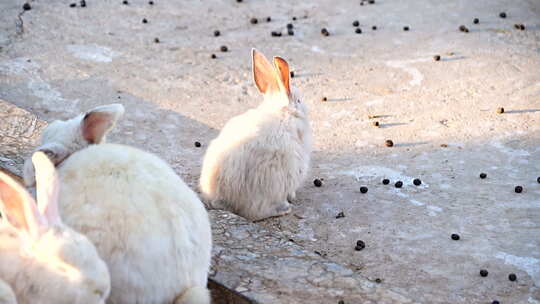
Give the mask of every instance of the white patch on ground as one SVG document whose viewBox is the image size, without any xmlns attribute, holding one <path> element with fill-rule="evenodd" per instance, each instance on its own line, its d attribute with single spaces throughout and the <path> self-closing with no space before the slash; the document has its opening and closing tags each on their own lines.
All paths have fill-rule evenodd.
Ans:
<svg viewBox="0 0 540 304">
<path fill-rule="evenodd" d="M 387 178 L 392 181 L 396 181 L 400 180 L 406 185 L 411 184 L 414 178 L 403 174 L 400 172 L 389 168 L 378 166 L 360 166 L 353 169 L 344 171 L 336 172 L 339 174 L 344 175 L 348 175 L 354 177 L 356 181 L 359 181 L 367 178 L 373 180 L 375 179 L 380 180 L 383 178 Z M 429 184 L 423 183 L 421 187 L 429 187 Z M 402 169 L 406 169 L 405 165 Z"/>
<path fill-rule="evenodd" d="M 509 264 L 515 266 L 524 271 L 531 276 L 536 285 L 540 287 L 540 260 L 535 258 L 529 257 L 522 257 L 516 256 L 502 252 L 495 253 L 495 257 L 504 260 L 505 264 Z"/>
<path fill-rule="evenodd" d="M 68 45 L 67 47 L 68 51 L 72 53 L 76 57 L 84 60 L 88 60 L 96 62 L 111 62 L 114 57 L 119 55 L 119 54 L 106 47 L 99 46 L 95 45 Z"/>
<path fill-rule="evenodd" d="M 417 60 L 395 61 L 387 61 L 386 64 L 389 67 L 401 69 L 410 75 L 413 78 L 408 82 L 412 86 L 417 86 L 421 84 L 424 78 L 423 74 L 416 68 L 409 66 L 414 63 L 426 61 L 426 59 L 415 59 Z"/>
<path fill-rule="evenodd" d="M 429 205 L 425 207 L 429 210 L 428 213 L 429 216 L 437 216 L 438 214 L 439 213 L 443 211 L 443 209 L 437 206 L 431 205 Z"/>
<path fill-rule="evenodd" d="M 515 158 L 523 157 L 527 157 L 531 155 L 528 151 L 519 149 L 514 149 L 507 147 L 504 145 L 499 141 L 495 141 L 491 143 L 491 147 L 492 146 L 496 148 L 503 153 L 507 154 L 509 157 L 508 161 L 510 162 Z"/>
<path fill-rule="evenodd" d="M 365 105 L 368 106 L 369 106 L 377 104 L 380 104 L 384 101 L 381 99 L 377 99 L 373 100 L 365 102 Z"/>
<path fill-rule="evenodd" d="M 412 199 L 408 201 L 412 202 L 411 203 L 417 206 L 424 206 L 425 204 L 416 200 Z"/>
<path fill-rule="evenodd" d="M 351 116 L 351 114 L 350 112 L 345 110 L 340 110 L 342 111 L 332 114 L 331 117 L 333 119 L 341 119 L 345 117 Z"/>
<path fill-rule="evenodd" d="M 64 113 L 76 113 L 75 107 L 79 100 L 69 101 L 63 98 L 61 93 L 52 87 L 47 82 L 43 80 L 39 74 L 40 65 L 36 62 L 30 61 L 26 58 L 17 58 L 9 60 L 0 61 L 0 73 L 8 74 L 13 74 L 28 78 L 27 86 L 31 93 L 43 101 L 43 107 L 53 109 L 61 108 Z"/>
</svg>

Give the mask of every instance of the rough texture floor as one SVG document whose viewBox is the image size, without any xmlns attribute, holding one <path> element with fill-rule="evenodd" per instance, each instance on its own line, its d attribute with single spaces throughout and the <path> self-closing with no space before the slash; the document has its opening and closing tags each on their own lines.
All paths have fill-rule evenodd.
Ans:
<svg viewBox="0 0 540 304">
<path fill-rule="evenodd" d="M 303 93 L 305 102 L 310 106 L 315 142 L 312 176 L 299 191 L 293 215 L 257 223 L 267 229 L 285 234 L 300 246 L 356 271 L 359 276 L 382 280 L 382 284 L 422 303 L 488 303 L 496 299 L 503 303 L 540 303 L 540 184 L 536 180 L 540 173 L 540 3 L 536 0 L 378 1 L 360 6 L 358 1 L 204 1 L 155 1 L 154 6 L 145 1 L 86 1 L 87 7 L 70 8 L 68 1 L 31 1 L 32 10 L 23 12 L 21 1 L 0 1 L 0 65 L 0 97 L 35 113 L 42 119 L 67 118 L 96 105 L 120 101 L 128 110 L 110 140 L 142 147 L 163 156 L 189 184 L 195 187 L 205 146 L 229 118 L 257 105 L 261 100 L 251 82 L 249 50 L 254 46 L 268 55 L 280 55 L 288 59 L 297 76 L 291 82 Z M 294 36 L 270 37 L 270 31 L 286 31 L 286 23 L 294 23 Z M 359 253 L 353 249 L 357 239 L 365 240 L 367 247 Z M 323 177 L 323 187 L 315 189 L 311 180 Z M 354 34 L 353 20 L 358 20 L 363 34 Z M 398 179 L 405 183 L 401 190 L 391 186 Z M 478 275 L 482 267 L 490 271 L 486 279 Z M 509 282 L 508 273 L 517 273 L 517 282 Z M 395 141 L 392 149 L 384 146 L 386 138 Z M 413 177 L 424 181 L 420 187 L 412 185 Z M 319 33 L 324 26 L 331 32 L 327 38 Z M 451 233 L 460 233 L 460 241 L 451 241 Z M 361 184 L 370 188 L 366 195 L 359 192 Z M 514 186 L 523 185 L 523 193 L 515 194 Z M 513 28 L 518 22 L 526 25 L 524 31 Z M 380 181 L 386 177 L 393 183 L 385 187 Z M 194 148 L 193 141 L 202 141 L 203 148 Z M 458 26 L 465 25 L 470 32 L 459 32 Z M 259 17 L 259 24 L 250 24 L 251 17 Z M 229 52 L 219 52 L 220 45 L 227 45 Z M 496 114 L 497 107 L 505 107 L 505 114 Z M 488 173 L 486 180 L 478 177 L 480 172 Z M 213 30 L 221 30 L 221 36 L 214 37 Z M 341 211 L 346 217 L 334 218 Z M 377 120 L 381 128 L 370 125 Z M 432 60 L 438 53 L 442 60 Z M 368 115 L 382 115 L 370 120 Z M 498 17 L 504 10 L 507 18 Z"/>
</svg>

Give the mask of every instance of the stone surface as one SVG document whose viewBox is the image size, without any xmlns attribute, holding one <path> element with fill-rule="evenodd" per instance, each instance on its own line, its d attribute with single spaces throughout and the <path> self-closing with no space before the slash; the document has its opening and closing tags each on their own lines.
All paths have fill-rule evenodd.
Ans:
<svg viewBox="0 0 540 304">
<path fill-rule="evenodd" d="M 60 0 L 31 2 L 33 9 L 22 13 L 21 2 L 0 0 L 0 35 L 0 97 L 36 114 L 40 119 L 67 118 L 97 105 L 116 102 L 126 105 L 127 113 L 109 139 L 136 146 L 161 155 L 194 188 L 198 181 L 201 159 L 209 142 L 229 118 L 259 104 L 261 99 L 251 83 L 249 50 L 255 46 L 269 56 L 280 55 L 289 60 L 296 76 L 291 81 L 304 95 L 303 101 L 310 107 L 315 143 L 311 176 L 300 189 L 291 215 L 255 224 L 292 240 L 307 252 L 318 252 L 328 260 L 371 279 L 382 278 L 382 286 L 421 303 L 489 303 L 496 298 L 502 303 L 536 303 L 540 302 L 540 189 L 536 180 L 540 173 L 540 4 L 538 0 L 379 1 L 361 6 L 356 1 L 287 1 L 156 1 L 152 7 L 143 1 L 126 6 L 114 1 L 87 1 L 87 7 L 73 9 Z M 290 21 L 294 24 L 295 36 L 271 37 L 270 31 L 283 30 Z M 384 178 L 405 183 L 401 189 L 379 183 Z M 366 241 L 366 248 L 358 253 L 353 248 L 358 238 Z M 250 25 L 252 16 L 261 20 L 269 15 L 273 21 Z M 359 19 L 362 35 L 355 34 L 351 22 Z M 312 187 L 314 178 L 324 179 L 322 188 Z M 236 286 L 243 294 L 252 291 L 244 283 Z M 486 279 L 477 274 L 482 267 L 491 273 Z M 507 281 L 508 273 L 517 273 L 518 282 Z M 525 31 L 513 29 L 514 23 L 525 23 Z M 359 186 L 369 186 L 369 192 L 360 196 Z M 513 191 L 516 184 L 525 187 L 519 195 Z M 459 233 L 461 241 L 451 241 L 450 234 Z M 329 29 L 328 38 L 319 34 L 322 27 Z M 462 34 L 458 28 L 463 23 L 470 31 Z M 395 143 L 390 149 L 383 144 L 389 138 Z M 414 177 L 424 182 L 418 187 L 412 185 Z M 480 171 L 489 174 L 487 179 L 478 179 Z M 218 52 L 221 45 L 228 46 L 228 53 Z M 506 19 L 497 17 L 502 10 L 508 14 Z M 380 128 L 371 127 L 374 119 L 380 122 Z M 498 107 L 504 107 L 505 114 L 496 114 Z M 201 148 L 194 147 L 195 140 L 203 143 Z M 435 54 L 441 55 L 441 61 L 432 60 Z M 213 30 L 220 30 L 221 36 L 214 37 Z M 327 303 L 323 292 L 319 302 Z M 334 218 L 341 211 L 346 217 Z"/>
</svg>

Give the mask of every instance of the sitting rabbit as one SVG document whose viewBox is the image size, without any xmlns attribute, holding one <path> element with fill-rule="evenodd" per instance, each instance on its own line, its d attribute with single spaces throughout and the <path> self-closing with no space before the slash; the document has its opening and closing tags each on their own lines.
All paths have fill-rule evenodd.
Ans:
<svg viewBox="0 0 540 304">
<path fill-rule="evenodd" d="M 291 88 L 289 67 L 286 61 L 279 57 L 274 57 L 274 67 L 270 64 L 263 54 L 253 48 L 252 53 L 254 82 L 264 97 L 264 101 L 259 106 L 229 120 L 218 135 L 210 144 L 204 158 L 200 180 L 200 189 L 209 207 L 229 210 L 251 220 L 259 220 L 269 217 L 284 215 L 292 211 L 288 199 L 294 199 L 297 189 L 305 178 L 309 167 L 311 148 L 311 131 L 306 107 Z"/>
<path fill-rule="evenodd" d="M 7 303 L 32 304 L 78 304 L 105 303 L 110 291 L 110 277 L 105 263 L 100 258 L 93 244 L 84 236 L 76 232 L 63 223 L 58 211 L 58 194 L 59 188 L 57 176 L 54 167 L 45 154 L 38 152 L 32 156 L 36 174 L 38 207 L 27 191 L 22 188 L 17 182 L 0 171 L 0 208 L 3 217 L 0 221 L 0 279 L 0 299 L 7 298 Z"/>
</svg>

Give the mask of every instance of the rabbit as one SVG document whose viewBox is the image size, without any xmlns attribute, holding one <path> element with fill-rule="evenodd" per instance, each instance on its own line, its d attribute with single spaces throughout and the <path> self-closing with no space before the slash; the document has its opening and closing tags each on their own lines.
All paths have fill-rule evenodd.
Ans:
<svg viewBox="0 0 540 304">
<path fill-rule="evenodd" d="M 0 172 L 0 208 L 3 216 L 0 222 L 0 277 L 4 282 L 0 288 L 0 297 L 8 296 L 7 303 L 32 304 L 83 304 L 104 303 L 110 292 L 110 277 L 105 262 L 100 258 L 94 245 L 84 236 L 73 230 L 63 223 L 58 211 L 58 198 L 59 184 L 55 168 L 44 153 L 38 152 L 31 157 L 36 171 L 38 206 L 26 190 L 7 174 Z"/>
<path fill-rule="evenodd" d="M 285 60 L 279 57 L 274 57 L 272 66 L 262 53 L 253 48 L 252 53 L 253 77 L 257 88 L 264 95 L 264 100 L 259 106 L 229 120 L 216 138 L 212 140 L 204 156 L 199 185 L 204 200 L 209 208 L 223 209 L 231 211 L 253 221 L 288 214 L 291 210 L 290 200 L 295 200 L 296 191 L 306 177 L 309 168 L 311 149 L 311 132 L 306 105 L 302 103 L 296 91 L 291 90 L 289 65 Z"/>
<path fill-rule="evenodd" d="M 60 208 L 67 223 L 92 240 L 110 269 L 112 286 L 109 303 L 173 303 L 197 304 L 210 303 L 209 294 L 206 287 L 211 255 L 211 230 L 207 212 L 199 198 L 163 160 L 154 155 L 132 147 L 116 144 L 106 143 L 91 146 L 74 153 L 61 164 L 58 170 L 63 187 L 59 197 Z"/>
<path fill-rule="evenodd" d="M 0 280 L 0 304 L 17 304 L 14 293 L 10 286 L 5 282 L 1 279 Z"/>
<path fill-rule="evenodd" d="M 99 106 L 89 111 L 74 118 L 64 121 L 57 120 L 48 125 L 44 130 L 41 137 L 41 145 L 34 150 L 45 152 L 54 165 L 58 165 L 71 154 L 92 144 L 99 144 L 105 142 L 107 133 L 113 128 L 116 122 L 124 114 L 124 107 L 120 104 L 111 104 L 109 105 Z M 26 159 L 23 169 L 23 176 L 25 185 L 29 187 L 33 186 L 35 181 L 32 163 L 30 159 Z"/>
<path fill-rule="evenodd" d="M 211 255 L 211 230 L 207 212 L 199 198 L 164 161 L 154 155 L 132 147 L 117 144 L 103 143 L 103 139 L 119 115 L 103 115 L 103 111 L 91 112 L 64 122 L 54 122 L 44 130 L 41 147 L 49 149 L 49 154 L 55 155 L 63 150 L 69 152 L 57 166 L 62 189 L 59 195 L 59 206 L 63 217 L 68 224 L 91 239 L 110 269 L 112 285 L 108 303 L 115 304 L 132 303 L 203 304 L 210 303 L 210 295 L 206 287 Z M 86 144 L 78 134 L 84 134 L 85 142 L 98 144 Z M 93 123 L 86 123 L 89 116 Z M 70 147 L 58 150 L 59 146 Z M 94 114 L 102 117 L 92 118 Z M 33 178 L 24 176 L 28 181 Z"/>
</svg>

